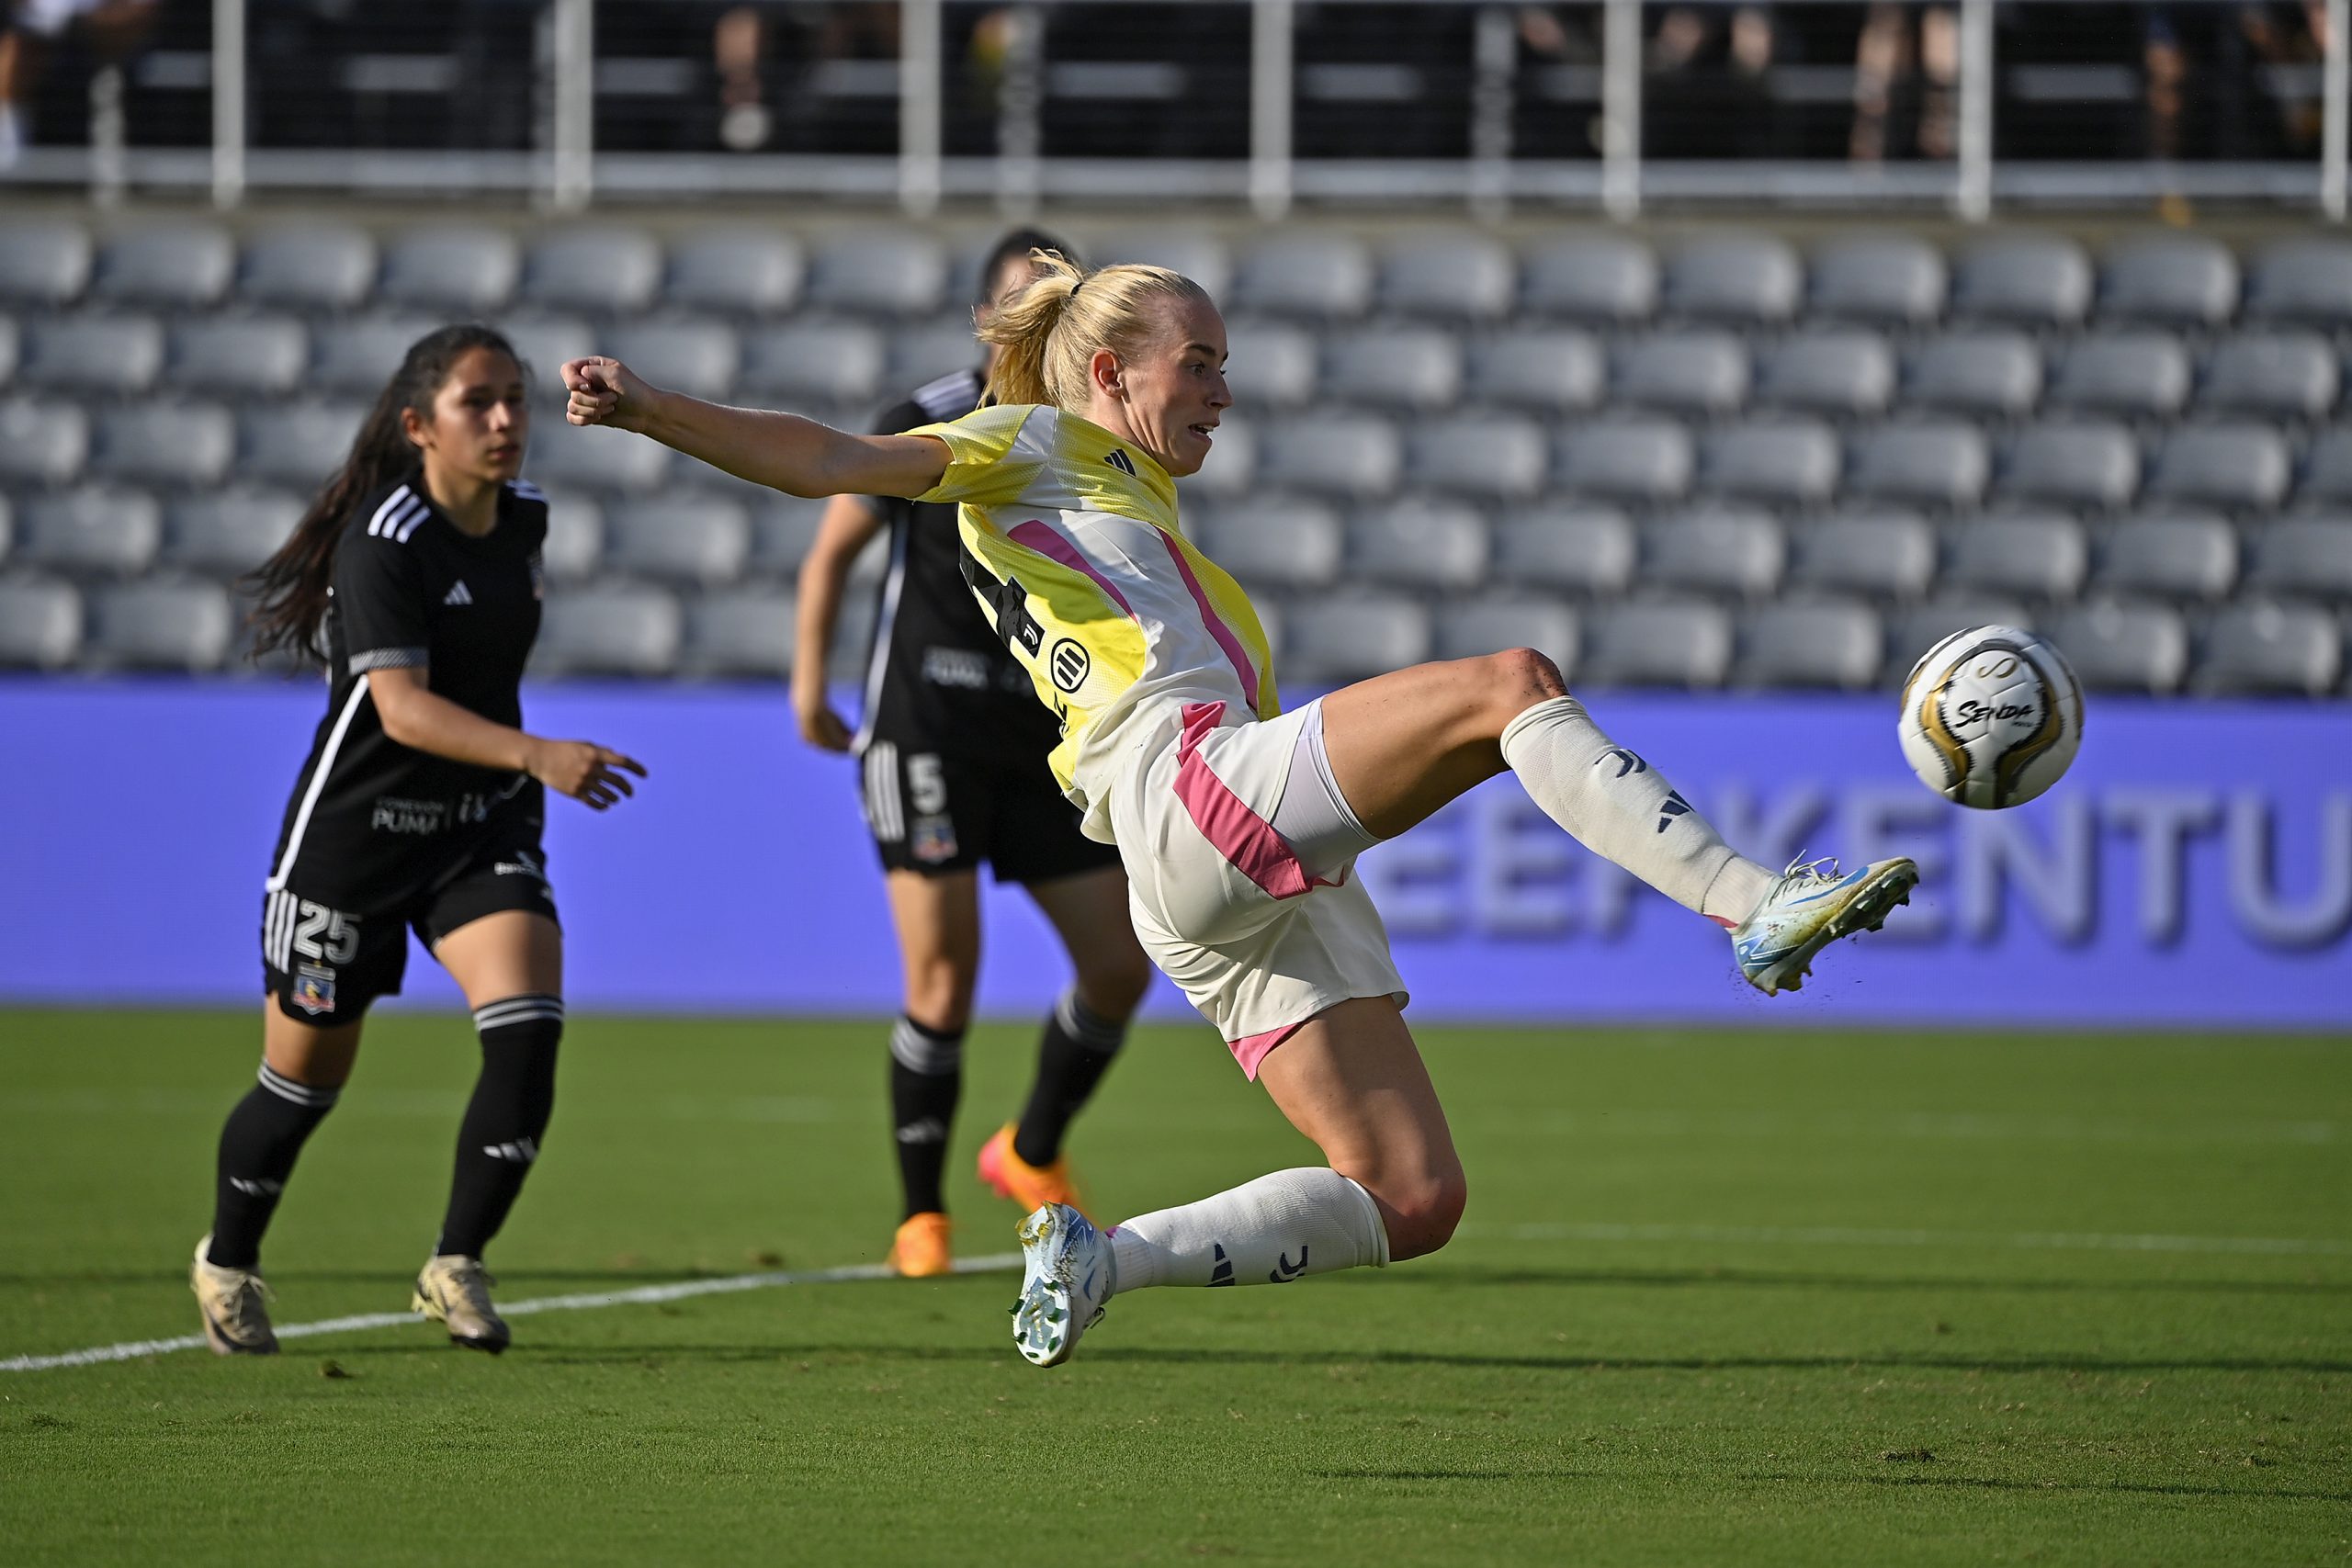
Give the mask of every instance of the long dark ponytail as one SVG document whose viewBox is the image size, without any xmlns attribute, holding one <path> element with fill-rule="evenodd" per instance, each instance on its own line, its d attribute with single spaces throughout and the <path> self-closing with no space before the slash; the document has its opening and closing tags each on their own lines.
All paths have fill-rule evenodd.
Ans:
<svg viewBox="0 0 2352 1568">
<path fill-rule="evenodd" d="M 508 339 L 490 326 L 464 323 L 440 327 L 414 343 L 367 415 L 343 464 L 316 495 L 286 542 L 244 581 L 255 594 L 253 654 L 256 659 L 280 649 L 314 661 L 323 660 L 319 634 L 328 605 L 334 552 L 342 529 L 354 505 L 417 465 L 417 451 L 405 432 L 403 414 L 412 408 L 429 420 L 433 401 L 459 357 L 474 349 L 490 349 L 520 361 Z"/>
</svg>

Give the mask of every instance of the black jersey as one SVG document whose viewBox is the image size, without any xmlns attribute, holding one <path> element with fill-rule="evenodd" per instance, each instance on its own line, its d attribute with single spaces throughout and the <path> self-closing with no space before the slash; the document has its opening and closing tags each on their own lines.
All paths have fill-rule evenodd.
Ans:
<svg viewBox="0 0 2352 1568">
<path fill-rule="evenodd" d="M 1060 739 L 1054 714 L 1036 700 L 1030 679 L 989 626 L 960 570 L 956 506 L 875 497 L 870 503 L 889 527 L 889 558 L 870 653 L 860 748 L 883 734 L 904 749 L 1020 762 L 1043 759 Z M 970 412 L 978 404 L 984 379 L 977 370 L 963 370 L 933 381 L 879 416 L 876 433 L 896 434 Z"/>
<path fill-rule="evenodd" d="M 541 788 L 526 775 L 462 763 L 407 747 L 385 735 L 368 686 L 370 671 L 424 668 L 431 691 L 494 723 L 520 728 L 519 683 L 540 622 L 541 550 L 547 529 L 547 503 L 537 489 L 518 480 L 501 488 L 492 531 L 477 539 L 458 529 L 425 496 L 420 475 L 366 499 L 347 520 L 336 544 L 324 626 L 331 698 L 286 811 L 270 884 L 282 887 L 300 863 L 304 886 L 370 908 L 397 903 L 428 880 L 508 803 L 533 812 L 544 808 Z"/>
</svg>

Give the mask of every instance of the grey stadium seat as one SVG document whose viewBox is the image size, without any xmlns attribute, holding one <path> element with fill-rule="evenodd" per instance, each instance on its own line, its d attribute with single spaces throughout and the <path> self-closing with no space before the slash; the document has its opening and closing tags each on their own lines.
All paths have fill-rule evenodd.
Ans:
<svg viewBox="0 0 2352 1568">
<path fill-rule="evenodd" d="M 220 669 L 235 648 L 236 616 L 231 595 L 222 586 L 209 581 L 161 580 L 105 586 L 89 595 L 83 662 L 106 668 L 167 670 L 202 672 Z"/>
<path fill-rule="evenodd" d="M 2176 234 L 2142 238 L 2118 245 L 2105 256 L 2097 307 L 2102 317 L 2184 327 L 2214 328 L 2225 325 L 2236 310 L 2241 275 L 2233 254 L 2220 243 L 2194 235 Z"/>
<path fill-rule="evenodd" d="M 2327 342 L 2317 334 L 2305 333 L 2253 333 L 2233 334 L 2220 341 L 2208 360 L 2196 399 L 2199 412 L 2242 414 L 2305 422 L 2323 420 L 2335 404 L 2340 384 L 2340 367 Z"/>
<path fill-rule="evenodd" d="M 59 670 L 72 664 L 80 647 L 83 617 L 80 595 L 68 583 L 28 573 L 0 575 L 0 667 Z"/>
<path fill-rule="evenodd" d="M 2235 531 L 2226 520 L 2215 515 L 2181 514 L 2128 518 L 2110 528 L 2102 547 L 2094 588 L 2115 597 L 2214 601 L 2228 597 L 2237 575 L 2239 548 Z"/>
<path fill-rule="evenodd" d="M 2281 596 L 2324 598 L 2342 603 L 2352 602 L 2352 517 L 2337 515 L 2290 518 L 2267 524 L 2254 536 L 2245 586 Z"/>
<path fill-rule="evenodd" d="M 1463 378 L 1463 356 L 1457 334 L 1426 328 L 1367 328 L 1337 334 L 1325 339 L 1322 380 L 1327 395 L 1362 404 L 1418 410 L 1447 409 L 1459 400 Z"/>
<path fill-rule="evenodd" d="M 1523 646 L 1550 657 L 1566 677 L 1573 677 L 1579 649 L 1578 619 L 1575 610 L 1555 600 L 1506 592 L 1487 595 L 1441 609 L 1437 614 L 1434 655 L 1440 659 L 1471 658 Z"/>
<path fill-rule="evenodd" d="M 1814 253 L 1809 268 L 1809 314 L 1823 319 L 1899 326 L 1922 326 L 1934 321 L 1942 310 L 1948 284 L 1947 268 L 1941 254 L 1929 243 L 1905 235 L 1854 237 L 1828 242 Z"/>
<path fill-rule="evenodd" d="M 1894 423 L 1849 435 L 1846 445 L 1849 463 L 1846 488 L 1849 494 L 1942 509 L 1973 506 L 1984 491 L 1990 462 L 1984 436 L 1972 425 L 1948 421 Z"/>
<path fill-rule="evenodd" d="M 182 487 L 207 487 L 221 481 L 236 452 L 236 423 L 227 409 L 216 404 L 155 400 L 104 409 L 97 417 L 92 470 L 110 478 Z"/>
<path fill-rule="evenodd" d="M 1235 287 L 1236 303 L 1243 310 L 1282 316 L 1338 321 L 1363 315 L 1372 304 L 1374 286 L 1374 262 L 1364 245 L 1349 236 L 1318 233 L 1289 233 L 1258 242 L 1243 257 Z"/>
<path fill-rule="evenodd" d="M 0 564 L 5 562 L 14 537 L 14 508 L 5 492 L 0 492 Z"/>
<path fill-rule="evenodd" d="M 88 415 L 75 403 L 30 396 L 0 400 L 0 481 L 28 482 L 52 486 L 68 483 L 80 475 L 86 462 L 90 438 Z"/>
<path fill-rule="evenodd" d="M 1346 592 L 1298 602 L 1285 608 L 1283 668 L 1286 674 L 1309 681 L 1340 682 L 1421 663 L 1429 658 L 1433 637 L 1430 613 L 1418 595 Z"/>
<path fill-rule="evenodd" d="M 2180 343 L 2167 335 L 2148 331 L 2092 335 L 2079 340 L 2063 355 L 2045 391 L 2045 407 L 2146 420 L 2170 418 L 2186 404 L 2190 382 L 2189 361 Z"/>
<path fill-rule="evenodd" d="M 953 372 L 978 367 L 985 353 L 976 338 L 974 325 L 969 314 L 960 314 L 937 321 L 902 330 L 894 336 L 889 352 L 888 378 L 893 386 L 913 389 Z"/>
<path fill-rule="evenodd" d="M 175 388 L 254 396 L 277 396 L 292 391 L 301 380 L 310 360 L 309 336 L 301 321 L 288 315 L 199 315 L 176 323 L 169 333 L 165 379 Z"/>
<path fill-rule="evenodd" d="M 2025 334 L 2008 331 L 1975 331 L 1954 333 L 1924 344 L 1912 355 L 1901 399 L 1906 405 L 1983 417 L 2015 419 L 2030 413 L 2041 395 L 2043 377 L 2040 353 Z"/>
<path fill-rule="evenodd" d="M 1997 595 L 1958 592 L 1939 593 L 1918 604 L 1898 610 L 1888 615 L 1887 667 L 1884 674 L 1890 682 L 1900 682 L 1935 644 L 1955 632 L 1980 626 L 2001 625 L 2031 631 L 2037 623 L 2020 601 Z"/>
<path fill-rule="evenodd" d="M 1586 625 L 1586 644 L 1579 678 L 1597 685 L 1665 686 L 1705 689 L 1722 686 L 1728 673 L 1734 649 L 1733 621 L 1726 612 L 1713 604 L 1676 601 L 1658 601 L 1622 604 L 1589 619 Z"/>
<path fill-rule="evenodd" d="M 395 237 L 385 251 L 378 292 L 382 299 L 395 304 L 450 310 L 484 311 L 501 309 L 513 295 L 521 266 L 516 243 L 503 231 L 482 227 L 449 225 L 411 229 Z"/>
<path fill-rule="evenodd" d="M 1297 499 L 1271 497 L 1237 506 L 1222 507 L 1207 514 L 1192 535 L 1201 550 L 1247 588 L 1320 589 L 1338 581 L 1344 551 L 1344 531 L 1337 513 L 1326 504 Z"/>
<path fill-rule="evenodd" d="M 1472 507 L 1415 499 L 1397 502 L 1356 513 L 1348 524 L 1347 552 L 1350 575 L 1355 579 L 1429 592 L 1461 592 L 1478 586 L 1486 578 L 1488 556 L 1487 528 L 1482 516 Z"/>
<path fill-rule="evenodd" d="M 1500 521 L 1492 533 L 1493 581 L 1597 597 L 1621 594 L 1632 581 L 1638 559 L 1638 534 L 1628 517 L 1612 507 L 1570 504 L 1516 513 Z"/>
<path fill-rule="evenodd" d="M 1954 278 L 1951 307 L 1955 318 L 2007 321 L 2043 328 L 2065 328 L 2082 321 L 2093 294 L 2093 274 L 2089 260 L 2075 242 L 2053 235 L 2013 233 L 1979 243 L 1963 254 Z"/>
<path fill-rule="evenodd" d="M 499 331 L 506 336 L 525 371 L 534 397 L 547 417 L 564 401 L 565 391 L 560 379 L 560 367 L 569 360 L 613 350 L 598 332 L 579 317 L 530 314 L 504 317 L 496 323 Z M 643 368 L 626 356 L 618 355 L 635 369 Z"/>
<path fill-rule="evenodd" d="M 1666 264 L 1661 307 L 1669 315 L 1752 325 L 1778 324 L 1793 317 L 1804 291 L 1804 267 L 1795 250 L 1783 240 L 1767 234 L 1724 234 L 1697 238 L 1679 247 Z"/>
<path fill-rule="evenodd" d="M 1274 323 L 1246 322 L 1233 332 L 1231 341 L 1239 346 L 1226 367 L 1227 382 L 1238 407 L 1253 412 L 1299 407 L 1315 399 L 1319 356 L 1316 336 L 1302 328 Z M 1350 389 L 1339 388 L 1334 395 L 1348 396 Z"/>
<path fill-rule="evenodd" d="M 787 590 L 753 588 L 699 595 L 690 605 L 679 664 L 683 671 L 703 677 L 779 679 L 790 672 L 797 628 L 797 608 L 793 594 Z"/>
<path fill-rule="evenodd" d="M 1564 490 L 1575 495 L 1647 504 L 1669 502 L 1688 493 L 1694 468 L 1694 447 L 1689 432 L 1678 423 L 1661 418 L 1618 417 L 1572 424 L 1558 437 L 1555 451 L 1555 479 Z"/>
<path fill-rule="evenodd" d="M 377 243 L 363 230 L 322 222 L 268 231 L 247 242 L 240 261 L 237 288 L 240 298 L 255 304 L 339 311 L 350 310 L 366 301 L 374 285 L 379 263 Z"/>
<path fill-rule="evenodd" d="M 1390 422 L 1371 415 L 1306 414 L 1283 420 L 1268 428 L 1261 470 L 1266 480 L 1277 486 L 1353 499 L 1375 499 L 1390 493 L 1396 486 L 1401 467 L 1401 440 Z"/>
<path fill-rule="evenodd" d="M 1168 268 L 1200 284 L 1213 298 L 1225 299 L 1232 278 L 1233 268 L 1230 255 L 1221 240 L 1193 229 L 1146 228 L 1121 231 L 1108 236 L 1100 245 L 1080 248 L 1086 259 L 1100 265 L 1124 262 Z"/>
<path fill-rule="evenodd" d="M 1889 344 L 1874 333 L 1860 329 L 1833 329 L 1799 333 L 1760 353 L 1756 365 L 1755 400 L 1760 404 L 1844 418 L 1864 417 L 1883 412 L 1892 398 L 1895 381 L 1895 359 Z"/>
<path fill-rule="evenodd" d="M 2156 457 L 2144 491 L 2149 497 L 2238 512 L 2263 512 L 2276 507 L 2287 494 L 2291 466 L 2286 444 L 2275 430 L 2258 423 L 2186 425 L 2170 432 Z"/>
<path fill-rule="evenodd" d="M 1770 515 L 1759 511 L 1710 507 L 1672 514 L 1653 521 L 1643 529 L 1642 581 L 1646 584 L 1748 598 L 1769 595 L 1776 587 L 1785 565 L 1786 545 L 1780 526 Z"/>
<path fill-rule="evenodd" d="M 1934 527 L 1915 513 L 1890 509 L 1839 513 L 1790 529 L 1791 565 L 1784 582 L 1787 588 L 1834 592 L 1858 592 L 1886 600 L 1914 600 L 1924 594 L 1934 581 L 1939 553 Z"/>
<path fill-rule="evenodd" d="M 416 314 L 368 316 L 339 321 L 311 335 L 311 385 L 321 390 L 346 393 L 371 398 L 378 393 L 397 371 L 411 345 L 442 324 L 436 317 Z"/>
<path fill-rule="evenodd" d="M 234 243 L 226 231 L 215 225 L 198 223 L 137 229 L 109 241 L 101 251 L 92 286 L 93 297 L 119 303 L 196 310 L 214 304 L 226 294 L 237 264 Z"/>
<path fill-rule="evenodd" d="M 1550 413 L 1587 411 L 1599 403 L 1606 383 L 1606 361 L 1598 341 L 1578 330 L 1532 328 L 1476 342 L 1468 352 L 1468 393 L 1484 401 Z"/>
<path fill-rule="evenodd" d="M 752 315 L 773 314 L 791 309 L 798 299 L 806 277 L 806 261 L 798 245 L 785 233 L 760 226 L 696 231 L 677 241 L 671 248 L 662 293 L 673 306 Z"/>
<path fill-rule="evenodd" d="M 1517 291 L 1516 265 L 1510 252 L 1498 241 L 1451 234 L 1445 238 L 1404 241 L 1389 248 L 1380 261 L 1377 302 L 1385 310 L 1452 321 L 1497 321 L 1510 315 Z"/>
<path fill-rule="evenodd" d="M 880 397 L 886 353 L 880 334 L 869 326 L 849 322 L 806 321 L 744 333 L 739 380 L 745 389 L 766 394 L 821 400 L 838 403 L 862 403 Z"/>
<path fill-rule="evenodd" d="M 2208 628 L 2193 681 L 2196 691 L 2211 694 L 2325 695 L 2334 688 L 2343 667 L 2343 652 L 2336 621 L 2318 607 L 2259 601 L 2241 601 L 2223 609 Z"/>
<path fill-rule="evenodd" d="M 1409 425 L 1407 433 L 1406 479 L 1412 485 L 1484 500 L 1516 501 L 1532 498 L 1544 488 L 1549 465 L 1548 446 L 1543 429 L 1532 421 L 1510 415 L 1461 416 Z"/>
<path fill-rule="evenodd" d="M 164 359 L 164 334 L 161 323 L 150 316 L 124 314 L 83 314 L 33 319 L 27 326 L 17 378 L 21 385 L 120 395 L 146 391 L 155 384 Z"/>
<path fill-rule="evenodd" d="M 13 377 L 19 356 L 21 340 L 17 322 L 13 317 L 0 316 L 0 386 L 5 386 Z"/>
<path fill-rule="evenodd" d="M 2100 599 L 2071 609 L 2050 627 L 2050 636 L 2086 689 L 2165 694 L 2178 690 L 2188 668 L 2189 642 L 2187 627 L 2178 613 L 2166 605 Z"/>
<path fill-rule="evenodd" d="M 946 292 L 949 266 L 944 250 L 929 236 L 912 231 L 879 230 L 842 235 L 827 241 L 818 253 L 809 280 L 810 303 L 831 309 L 897 316 L 927 315 L 939 308 Z"/>
<path fill-rule="evenodd" d="M 2352 426 L 2337 426 L 2319 431 L 2308 450 L 2297 490 L 2298 502 L 2304 504 L 2352 503 Z"/>
<path fill-rule="evenodd" d="M 541 627 L 529 668 L 534 674 L 604 674 L 645 677 L 664 677 L 675 669 L 682 640 L 683 617 L 678 600 L 666 590 L 639 584 L 616 584 L 550 595 L 544 604 Z"/>
<path fill-rule="evenodd" d="M 1631 324 L 1648 319 L 1656 310 L 1661 280 L 1656 254 L 1641 241 L 1613 234 L 1582 232 L 1541 243 L 1523 256 L 1521 300 L 1525 313 L 1614 325 Z"/>
<path fill-rule="evenodd" d="M 233 577 L 254 570 L 289 537 L 306 505 L 300 496 L 284 490 L 243 487 L 173 500 L 167 510 L 164 564 L 216 577 Z"/>
<path fill-rule="evenodd" d="M 2052 502 L 2079 510 L 2111 510 L 2129 503 L 2139 483 L 2139 450 L 2129 431 L 2115 423 L 2089 421 L 2034 424 L 2019 432 L 2010 445 L 2000 475 L 1998 493 L 2015 500 Z"/>
<path fill-rule="evenodd" d="M 560 583 L 582 581 L 594 577 L 602 559 L 605 532 L 603 504 L 583 493 L 559 489 L 545 491 L 548 506 L 548 532 L 541 551 L 542 565 L 549 581 Z"/>
<path fill-rule="evenodd" d="M 80 298 L 88 284 L 94 250 L 87 233 L 77 222 L 15 218 L 0 228 L 0 300 L 51 306 L 64 305 Z"/>
<path fill-rule="evenodd" d="M 2261 254 L 2252 268 L 2243 311 L 2247 321 L 2296 322 L 2333 329 L 2352 324 L 2352 243 L 2332 239 L 2299 239 L 2278 243 Z"/>
<path fill-rule="evenodd" d="M 1815 506 L 1828 501 L 1841 476 L 1841 454 L 1837 436 L 1826 424 L 1809 419 L 1771 417 L 1723 426 L 1708 432 L 1701 440 L 1698 488 L 1705 493 L 1785 508 Z"/>
<path fill-rule="evenodd" d="M 1952 526 L 1942 581 L 1946 588 L 2018 596 L 2031 600 L 2071 600 L 2079 590 L 2087 570 L 2088 547 L 2082 525 L 2064 513 L 2028 513 L 1976 518 Z"/>
<path fill-rule="evenodd" d="M 1611 401 L 1686 413 L 1717 415 L 1734 411 L 1746 400 L 1748 378 L 1747 356 L 1742 341 L 1725 331 L 1700 330 L 1664 333 L 1621 346 L 1613 357 Z"/>
<path fill-rule="evenodd" d="M 643 491 L 659 485 L 671 469 L 671 449 L 642 436 L 612 428 L 573 426 L 561 420 L 539 420 L 532 434 L 534 471 L 559 484 Z"/>
<path fill-rule="evenodd" d="M 288 406 L 247 409 L 239 416 L 239 471 L 247 479 L 308 490 L 321 483 L 344 462 L 368 409 L 365 404 L 338 401 L 308 401 Z"/>
<path fill-rule="evenodd" d="M 815 539 L 826 503 L 820 500 L 771 494 L 765 502 L 752 510 L 752 547 L 750 570 L 762 575 L 790 576 L 796 573 Z"/>
<path fill-rule="evenodd" d="M 1746 687 L 1864 690 L 1877 682 L 1883 662 L 1883 630 L 1878 615 L 1865 604 L 1832 601 L 1781 603 L 1749 611 L 1739 626 L 1736 683 Z"/>
<path fill-rule="evenodd" d="M 18 510 L 13 559 L 18 564 L 81 576 L 135 576 L 148 570 L 157 555 L 162 537 L 161 508 L 153 497 L 142 491 L 95 486 L 26 500 Z"/>
<path fill-rule="evenodd" d="M 645 231 L 620 225 L 570 228 L 536 241 L 525 261 L 520 292 L 535 304 L 554 309 L 629 312 L 646 309 L 663 276 L 661 246 Z"/>
<path fill-rule="evenodd" d="M 1216 427 L 1212 455 L 1198 473 L 1179 481 L 1180 497 L 1238 498 L 1252 492 L 1256 480 L 1258 446 L 1255 428 L 1247 416 L 1226 412 Z"/>
<path fill-rule="evenodd" d="M 736 383 L 740 355 L 739 336 L 732 328 L 717 321 L 647 317 L 615 327 L 605 336 L 609 353 L 656 385 L 707 400 L 724 399 Z"/>
</svg>

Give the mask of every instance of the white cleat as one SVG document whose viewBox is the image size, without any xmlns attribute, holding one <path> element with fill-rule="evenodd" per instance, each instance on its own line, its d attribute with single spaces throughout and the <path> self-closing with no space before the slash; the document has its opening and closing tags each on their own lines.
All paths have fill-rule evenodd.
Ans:
<svg viewBox="0 0 2352 1568">
<path fill-rule="evenodd" d="M 189 1280 L 198 1302 L 207 1338 L 215 1355 L 272 1355 L 280 1350 L 266 1308 L 274 1294 L 257 1271 L 225 1268 L 209 1262 L 208 1252 L 211 1237 L 208 1233 L 197 1246 Z"/>
<path fill-rule="evenodd" d="M 1081 1334 L 1101 1319 L 1113 1288 L 1113 1251 L 1110 1242 L 1078 1209 L 1057 1202 L 1040 1206 L 1021 1224 L 1016 1233 L 1024 1251 L 1025 1266 L 1022 1292 L 1012 1310 L 1015 1343 L 1023 1358 L 1041 1367 L 1058 1365 L 1069 1358 Z"/>
<path fill-rule="evenodd" d="M 453 1343 L 495 1354 L 502 1352 L 510 1342 L 510 1331 L 491 1303 L 488 1286 L 494 1281 L 477 1258 L 458 1255 L 437 1255 L 428 1259 L 416 1281 L 411 1309 L 445 1324 Z"/>
<path fill-rule="evenodd" d="M 1835 860 L 1792 863 L 1755 911 L 1731 932 L 1737 964 L 1747 980 L 1768 995 L 1800 989 L 1815 954 L 1830 942 L 1863 931 L 1880 931 L 1892 908 L 1907 902 L 1919 875 L 1916 863 L 1907 857 L 1878 861 L 1850 874 L 1840 874 Z"/>
</svg>

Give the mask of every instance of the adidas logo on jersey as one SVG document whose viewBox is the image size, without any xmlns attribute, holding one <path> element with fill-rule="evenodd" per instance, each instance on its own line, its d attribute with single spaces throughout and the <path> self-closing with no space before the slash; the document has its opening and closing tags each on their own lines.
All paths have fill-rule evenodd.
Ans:
<svg viewBox="0 0 2352 1568">
<path fill-rule="evenodd" d="M 1132 477 L 1136 477 L 1136 469 L 1132 462 L 1122 450 L 1114 448 L 1110 453 L 1106 460 L 1109 465 Z"/>
<path fill-rule="evenodd" d="M 455 583 L 445 596 L 443 604 L 448 606 L 470 606 L 474 601 L 466 584 L 460 580 Z"/>
</svg>

